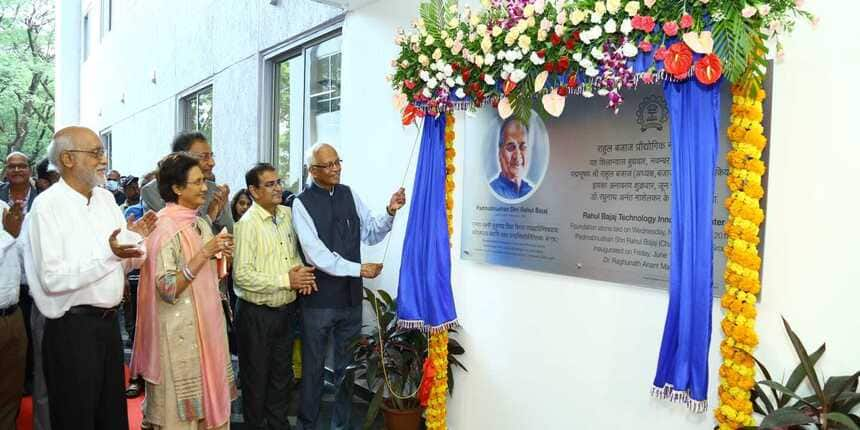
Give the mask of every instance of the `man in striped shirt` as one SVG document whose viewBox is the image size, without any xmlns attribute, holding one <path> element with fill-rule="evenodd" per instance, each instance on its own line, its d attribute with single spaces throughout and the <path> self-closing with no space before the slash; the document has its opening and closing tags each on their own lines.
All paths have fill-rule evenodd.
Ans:
<svg viewBox="0 0 860 430">
<path fill-rule="evenodd" d="M 235 292 L 238 298 L 236 323 L 241 374 L 244 420 L 250 429 L 289 429 L 287 418 L 288 393 L 293 378 L 291 361 L 297 308 L 296 303 L 297 294 L 308 294 L 316 289 L 313 267 L 303 266 L 289 208 L 281 204 L 283 185 L 272 165 L 260 162 L 246 173 L 246 185 L 253 198 L 253 204 L 234 227 L 235 244 L 234 281 Z"/>
</svg>

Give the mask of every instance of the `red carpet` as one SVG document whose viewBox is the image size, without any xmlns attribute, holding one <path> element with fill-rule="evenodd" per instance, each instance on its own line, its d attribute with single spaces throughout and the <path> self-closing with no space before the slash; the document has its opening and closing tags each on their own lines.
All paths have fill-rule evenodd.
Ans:
<svg viewBox="0 0 860 430">
<path fill-rule="evenodd" d="M 32 397 L 26 397 L 22 399 L 21 406 L 17 422 L 17 430 L 33 430 L 32 405 Z M 141 409 L 142 403 L 144 396 L 137 397 L 139 398 L 127 400 L 128 410 L 128 421 L 130 430 L 139 430 L 141 425 L 142 418 Z M 126 374 L 128 374 L 128 370 L 126 367 Z"/>
</svg>

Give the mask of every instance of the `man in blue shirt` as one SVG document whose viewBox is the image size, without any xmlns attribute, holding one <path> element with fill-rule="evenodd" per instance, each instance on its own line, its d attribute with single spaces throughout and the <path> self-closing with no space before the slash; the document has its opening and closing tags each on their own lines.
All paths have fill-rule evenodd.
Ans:
<svg viewBox="0 0 860 430">
<path fill-rule="evenodd" d="M 505 199 L 519 199 L 529 194 L 533 188 L 525 179 L 528 169 L 530 158 L 530 146 L 527 139 L 528 133 L 527 127 L 518 119 L 511 117 L 501 125 L 498 147 L 498 152 L 500 172 L 498 177 L 490 182 L 490 186 L 497 195 Z"/>
</svg>

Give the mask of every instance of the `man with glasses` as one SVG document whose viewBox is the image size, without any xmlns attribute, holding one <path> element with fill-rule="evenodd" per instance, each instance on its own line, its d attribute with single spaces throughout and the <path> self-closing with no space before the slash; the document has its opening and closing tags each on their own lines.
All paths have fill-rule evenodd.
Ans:
<svg viewBox="0 0 860 430">
<path fill-rule="evenodd" d="M 346 372 L 346 368 L 351 359 L 350 345 L 359 334 L 362 322 L 363 278 L 376 278 L 382 270 L 382 264 L 361 263 L 361 243 L 372 245 L 382 241 L 391 229 L 395 213 L 405 204 L 405 192 L 402 187 L 392 195 L 386 210 L 387 214 L 373 216 L 371 212 L 350 188 L 340 183 L 342 161 L 333 147 L 327 144 L 316 144 L 309 151 L 307 163 L 314 182 L 293 201 L 293 223 L 307 263 L 316 268 L 315 281 L 319 290 L 301 298 L 302 326 L 302 377 L 299 421 L 303 429 L 315 429 L 318 422 L 323 383 L 323 372 L 328 341 L 332 340 L 334 347 L 334 372 L 335 402 L 330 429 L 337 430 L 351 428 L 350 421 L 353 386 L 353 375 Z"/>
<path fill-rule="evenodd" d="M 313 267 L 303 266 L 289 208 L 282 204 L 283 181 L 278 178 L 276 169 L 269 163 L 259 163 L 245 174 L 246 185 L 253 199 L 252 205 L 235 225 L 235 240 L 234 287 L 238 298 L 236 321 L 244 419 L 248 429 L 289 429 L 287 415 L 289 394 L 293 379 L 291 356 L 297 315 L 296 294 L 308 294 L 316 288 Z"/>
<path fill-rule="evenodd" d="M 127 223 L 110 192 L 104 189 L 107 158 L 98 135 L 88 128 L 66 127 L 55 134 L 49 152 L 52 164 L 58 168 L 62 180 L 43 193 L 34 203 L 23 227 L 21 237 L 26 273 L 35 303 L 46 319 L 43 342 L 43 368 L 47 385 L 52 429 L 115 429 L 128 427 L 124 391 L 123 353 L 117 318 L 118 307 L 122 298 L 125 273 L 143 263 L 144 251 L 139 245 L 154 227 L 156 216 L 150 211 L 137 222 Z"/>
<path fill-rule="evenodd" d="M 182 132 L 175 137 L 172 144 L 171 152 L 187 152 L 200 159 L 200 167 L 206 179 L 207 188 L 205 201 L 198 211 L 200 215 L 213 229 L 213 233 L 218 234 L 224 227 L 232 233 L 234 221 L 228 204 L 229 198 L 229 188 L 226 184 L 220 186 L 215 183 L 213 170 L 215 165 L 214 155 L 205 135 L 196 132 Z M 166 205 L 158 192 L 157 179 L 145 185 L 140 191 L 144 207 L 155 211 L 159 211 Z"/>
</svg>

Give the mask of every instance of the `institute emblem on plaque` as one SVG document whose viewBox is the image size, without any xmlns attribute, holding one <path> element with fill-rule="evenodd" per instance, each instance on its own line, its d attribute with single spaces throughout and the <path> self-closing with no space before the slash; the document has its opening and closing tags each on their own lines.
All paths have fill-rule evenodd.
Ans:
<svg viewBox="0 0 860 430">
<path fill-rule="evenodd" d="M 665 100 L 662 96 L 652 95 L 644 98 L 638 107 L 636 114 L 636 120 L 640 127 L 641 132 L 653 128 L 659 131 L 663 130 L 665 124 L 668 120 L 668 109 Z"/>
</svg>

